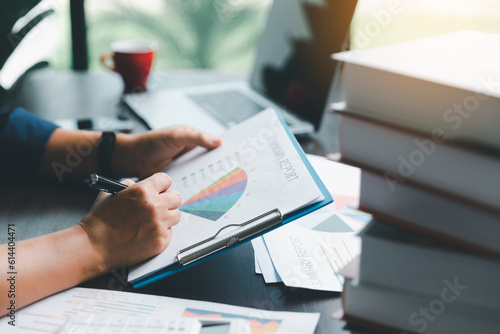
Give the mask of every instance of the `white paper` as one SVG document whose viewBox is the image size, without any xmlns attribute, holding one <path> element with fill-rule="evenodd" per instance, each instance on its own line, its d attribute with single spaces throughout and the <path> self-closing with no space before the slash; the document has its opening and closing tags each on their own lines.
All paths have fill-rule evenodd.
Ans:
<svg viewBox="0 0 500 334">
<path fill-rule="evenodd" d="M 208 152 L 200 148 L 193 150 L 176 161 L 166 171 L 173 179 L 172 189 L 179 191 L 183 199 L 181 222 L 172 228 L 173 234 L 172 242 L 163 253 L 130 270 L 128 280 L 132 281 L 176 262 L 176 255 L 178 251 L 214 235 L 224 226 L 231 224 L 239 224 L 249 220 L 258 215 L 277 208 L 284 214 L 323 199 L 322 195 L 288 136 L 275 111 L 267 110 L 232 128 L 222 136 L 224 141 L 221 147 Z M 238 186 L 239 191 L 232 191 Z M 212 194 L 203 197 L 207 192 Z M 224 181 L 218 181 L 225 177 Z"/>
<path fill-rule="evenodd" d="M 256 275 L 257 274 L 262 274 L 262 268 L 261 270 L 260 265 L 256 254 L 254 254 L 255 268 Z"/>
<path fill-rule="evenodd" d="M 307 224 L 315 222 L 317 225 L 312 228 L 301 226 L 297 224 L 288 224 L 264 236 L 266 245 L 275 267 L 286 286 L 331 291 L 342 291 L 344 279 L 336 272 L 357 256 L 361 250 L 361 241 L 352 227 L 348 233 L 349 226 L 333 213 L 321 209 L 305 217 L 310 220 Z M 332 226 L 342 230 L 345 228 L 344 232 L 326 232 L 313 229 L 325 221 L 332 222 Z"/>
<path fill-rule="evenodd" d="M 265 283 L 275 283 L 282 282 L 282 280 L 275 268 L 273 264 L 272 260 L 267 249 L 263 237 L 259 237 L 252 240 L 251 242 L 260 267 L 261 272 L 263 276 Z"/>
<path fill-rule="evenodd" d="M 275 312 L 216 303 L 198 301 L 126 292 L 81 288 L 72 288 L 40 301 L 16 312 L 16 327 L 8 325 L 9 318 L 5 317 L 0 319 L 0 333 L 58 333 L 68 316 L 85 314 L 114 315 L 137 317 L 159 316 L 172 318 L 179 317 L 194 317 L 198 316 L 220 318 L 235 317 L 250 320 L 251 333 L 313 333 L 319 319 L 319 313 Z"/>
<path fill-rule="evenodd" d="M 321 179 L 334 197 L 334 203 L 298 219 L 263 236 L 268 251 L 275 269 L 287 286 L 330 291 L 342 291 L 343 278 L 337 274 L 337 271 L 359 254 L 361 249 L 361 243 L 356 234 L 371 219 L 371 215 L 357 210 L 357 204 L 359 200 L 360 169 L 327 160 L 321 157 L 308 155 L 309 160 Z"/>
</svg>

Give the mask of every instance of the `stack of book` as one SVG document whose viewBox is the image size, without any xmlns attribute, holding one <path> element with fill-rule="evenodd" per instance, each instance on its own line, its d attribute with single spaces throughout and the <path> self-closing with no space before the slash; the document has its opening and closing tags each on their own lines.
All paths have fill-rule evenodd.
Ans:
<svg viewBox="0 0 500 334">
<path fill-rule="evenodd" d="M 343 62 L 342 84 L 345 101 L 331 106 L 341 115 L 340 148 L 343 161 L 362 168 L 360 209 L 372 213 L 375 218 L 362 233 L 362 250 L 357 277 L 345 282 L 343 299 L 346 319 L 378 326 L 387 330 L 391 329 L 422 333 L 499 333 L 500 327 L 500 35 L 470 31 L 461 31 L 413 41 L 371 49 L 334 54 L 334 58 Z"/>
</svg>

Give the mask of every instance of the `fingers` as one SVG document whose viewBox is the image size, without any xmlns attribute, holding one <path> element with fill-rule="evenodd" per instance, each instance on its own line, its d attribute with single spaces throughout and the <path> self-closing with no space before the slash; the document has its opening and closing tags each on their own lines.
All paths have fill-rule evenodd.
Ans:
<svg viewBox="0 0 500 334">
<path fill-rule="evenodd" d="M 99 203 L 109 196 L 111 196 L 111 194 L 104 191 L 100 191 L 96 198 L 95 203 Z M 131 185 L 135 184 L 135 182 L 129 179 L 126 179 L 120 182 L 130 187 Z"/>
<path fill-rule="evenodd" d="M 170 228 L 173 226 L 177 225 L 180 221 L 181 217 L 181 213 L 179 209 L 175 208 L 177 209 L 169 210 L 168 213 L 169 219 L 166 219 L 166 225 Z"/>
<path fill-rule="evenodd" d="M 184 126 L 178 126 L 174 128 L 176 133 L 175 135 L 177 140 L 178 140 L 179 144 L 191 146 L 200 146 L 208 149 L 212 149 L 217 147 L 221 145 L 222 139 L 218 137 L 213 136 L 207 133 L 202 132 L 190 127 Z"/>
<path fill-rule="evenodd" d="M 160 194 L 162 201 L 167 207 L 168 209 L 164 211 L 165 216 L 163 220 L 166 224 L 168 228 L 169 228 L 175 225 L 180 221 L 181 217 L 181 213 L 178 207 L 182 204 L 182 200 L 181 196 L 178 191 L 170 190 L 162 194 Z"/>
<path fill-rule="evenodd" d="M 126 179 L 121 181 L 119 182 L 123 184 L 124 184 L 130 187 L 132 185 L 136 183 L 132 180 L 130 179 Z"/>
<path fill-rule="evenodd" d="M 172 183 L 171 177 L 164 173 L 157 173 L 142 181 L 137 183 L 139 187 L 137 190 L 141 189 L 146 192 L 154 192 L 153 197 L 148 196 L 143 193 L 149 200 L 155 203 L 156 216 L 168 229 L 180 222 L 181 214 L 178 208 L 182 203 L 182 199 L 180 193 L 175 190 L 168 190 Z M 129 185 L 135 184 L 132 180 L 124 180 L 123 183 Z"/>
<path fill-rule="evenodd" d="M 159 193 L 162 193 L 166 191 L 171 186 L 172 182 L 171 178 L 166 174 L 164 173 L 156 173 L 151 176 L 147 178 L 140 182 L 138 183 L 147 187 L 151 187 L 152 188 Z"/>
<path fill-rule="evenodd" d="M 175 208 L 176 209 L 166 209 L 161 211 L 156 214 L 156 223 L 155 223 L 160 232 L 163 233 L 167 230 L 176 225 L 180 222 L 181 218 L 181 213 L 179 209 Z"/>
<path fill-rule="evenodd" d="M 191 145 L 186 145 L 181 151 L 174 156 L 172 160 L 174 160 L 190 151 L 196 147 Z"/>
<path fill-rule="evenodd" d="M 93 203 L 100 203 L 105 199 L 110 196 L 112 196 L 112 194 L 104 191 L 100 191 L 96 198 L 95 202 Z M 135 184 L 134 180 L 126 179 L 119 182 L 130 187 L 131 186 Z"/>
<path fill-rule="evenodd" d="M 111 196 L 111 194 L 103 191 L 100 191 L 97 196 L 94 202 L 94 205 L 100 205 L 98 204 L 103 202 L 107 197 Z"/>
<path fill-rule="evenodd" d="M 174 190 L 170 190 L 160 195 L 164 198 L 162 199 L 167 202 L 168 208 L 170 210 L 178 208 L 182 203 L 182 199 L 181 196 L 178 191 Z"/>
</svg>

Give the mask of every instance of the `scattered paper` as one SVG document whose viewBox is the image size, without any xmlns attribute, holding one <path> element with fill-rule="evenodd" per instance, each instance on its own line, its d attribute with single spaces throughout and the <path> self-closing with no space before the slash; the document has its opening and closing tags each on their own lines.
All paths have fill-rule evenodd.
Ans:
<svg viewBox="0 0 500 334">
<path fill-rule="evenodd" d="M 262 274 L 262 270 L 258 261 L 258 259 L 257 255 L 254 254 L 255 266 L 255 272 L 258 274 Z"/>
<path fill-rule="evenodd" d="M 275 267 L 286 286 L 331 291 L 342 291 L 344 279 L 336 272 L 361 252 L 361 240 L 356 235 L 356 226 L 350 226 L 334 213 L 327 210 L 321 210 L 308 215 L 293 224 L 288 224 L 264 236 L 264 240 Z"/>
<path fill-rule="evenodd" d="M 258 237 L 251 241 L 256 257 L 258 258 L 258 262 L 263 275 L 265 283 L 274 283 L 283 282 L 280 276 L 276 270 L 274 266 L 271 258 L 265 244 L 263 237 Z"/>
<path fill-rule="evenodd" d="M 261 270 L 272 274 L 275 270 L 286 286 L 331 291 L 342 291 L 344 279 L 337 272 L 345 265 L 358 255 L 361 250 L 361 243 L 356 234 L 371 220 L 371 215 L 358 210 L 360 178 L 360 169 L 331 161 L 318 156 L 308 155 L 310 162 L 326 186 L 334 197 L 334 203 L 298 219 L 263 236 L 264 243 L 254 247 L 256 257 L 259 263 L 265 262 L 269 265 Z"/>
<path fill-rule="evenodd" d="M 320 313 L 275 312 L 216 303 L 198 301 L 126 292 L 81 288 L 73 288 L 49 297 L 16 312 L 16 318 L 15 327 L 8 325 L 9 317 L 0 318 L 0 333 L 15 333 L 19 334 L 32 333 L 57 333 L 61 328 L 68 317 L 82 314 L 115 315 L 138 317 L 158 316 L 163 317 L 187 317 L 240 318 L 250 321 L 251 330 L 249 334 L 270 333 L 314 333 L 319 319 Z"/>
</svg>

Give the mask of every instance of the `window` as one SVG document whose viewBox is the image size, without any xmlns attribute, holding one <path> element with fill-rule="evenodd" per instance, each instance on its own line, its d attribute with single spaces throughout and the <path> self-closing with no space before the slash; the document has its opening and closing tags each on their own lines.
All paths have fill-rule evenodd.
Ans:
<svg viewBox="0 0 500 334">
<path fill-rule="evenodd" d="M 100 55 L 109 50 L 110 43 L 117 40 L 155 40 L 159 45 L 154 70 L 164 70 L 186 68 L 214 68 L 226 70 L 250 70 L 259 36 L 264 26 L 270 0 L 110 0 L 106 1 L 96 0 L 86 0 L 85 5 L 87 25 L 88 26 L 89 66 L 91 70 L 104 70 L 99 63 Z M 52 63 L 55 68 L 69 68 L 71 60 L 70 23 L 64 17 L 69 15 L 67 7 L 58 13 L 61 31 L 66 31 L 64 39 L 56 53 Z"/>
<path fill-rule="evenodd" d="M 439 34 L 466 29 L 475 30 L 500 34 L 500 0 L 358 0 L 358 4 L 351 28 L 351 48 L 359 49 L 426 37 Z"/>
<path fill-rule="evenodd" d="M 100 54 L 107 52 L 111 41 L 127 39 L 156 40 L 159 46 L 154 70 L 164 70 L 190 68 L 210 68 L 247 71 L 251 69 L 259 36 L 264 26 L 271 0 L 86 0 L 90 69 L 96 71 L 105 70 L 99 63 Z M 500 33 L 500 0 L 358 0 L 358 5 L 353 19 L 351 33 L 351 47 L 355 49 L 371 47 L 465 29 L 470 29 L 496 33 Z M 42 0 L 38 7 L 55 9 L 55 13 L 31 32 L 16 52 L 11 62 L 0 72 L 0 80 L 13 81 L 18 75 L 23 63 L 29 63 L 34 56 L 48 58 L 54 69 L 71 69 L 71 35 L 69 15 L 69 0 Z"/>
</svg>

